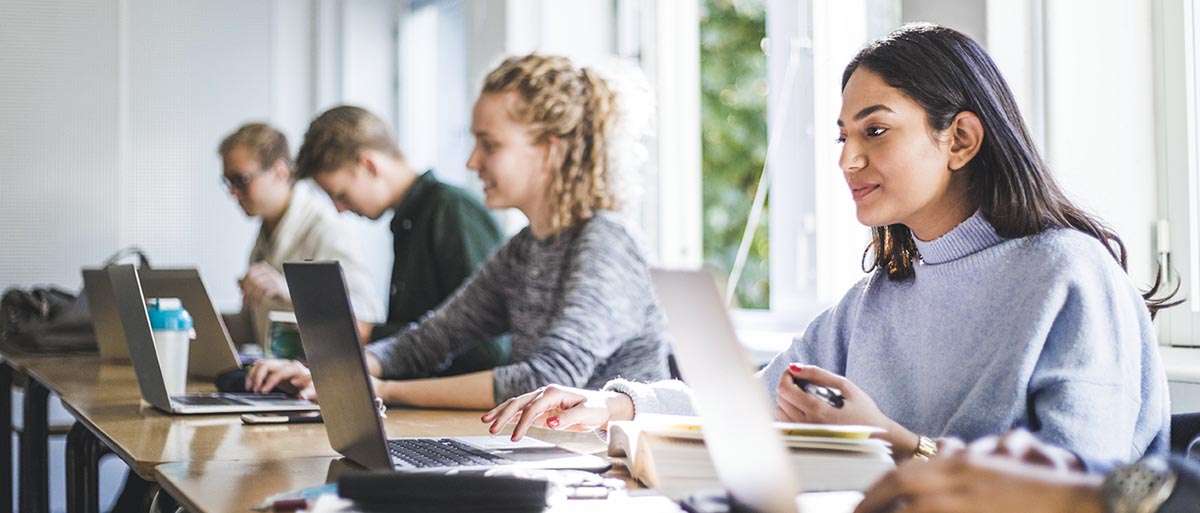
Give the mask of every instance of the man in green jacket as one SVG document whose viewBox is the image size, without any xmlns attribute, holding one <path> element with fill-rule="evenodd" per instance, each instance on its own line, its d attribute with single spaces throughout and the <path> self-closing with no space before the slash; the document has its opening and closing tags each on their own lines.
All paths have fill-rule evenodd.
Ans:
<svg viewBox="0 0 1200 513">
<path fill-rule="evenodd" d="M 480 202 L 464 190 L 438 181 L 431 170 L 420 174 L 410 168 L 385 122 L 367 110 L 350 106 L 340 106 L 324 112 L 310 124 L 296 161 L 298 178 L 312 178 L 330 197 L 339 212 L 348 211 L 375 220 L 390 209 L 395 212 L 390 226 L 394 237 L 394 261 L 389 292 L 388 313 L 385 324 L 374 327 L 370 339 L 376 340 L 399 332 L 442 303 L 481 266 L 501 242 L 502 234 L 493 217 Z M 443 376 L 488 369 L 507 363 L 509 349 L 507 339 L 497 339 L 482 344 L 455 359 Z"/>
</svg>

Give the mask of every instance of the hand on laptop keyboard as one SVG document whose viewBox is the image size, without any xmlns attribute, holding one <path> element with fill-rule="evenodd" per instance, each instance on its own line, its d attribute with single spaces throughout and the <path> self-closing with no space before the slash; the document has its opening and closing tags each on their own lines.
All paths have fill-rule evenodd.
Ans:
<svg viewBox="0 0 1200 513">
<path fill-rule="evenodd" d="M 266 393 L 274 391 L 285 393 L 292 396 L 300 396 L 307 399 L 315 400 L 316 395 L 311 386 L 312 381 L 309 369 L 299 362 L 292 360 L 275 360 L 259 360 L 248 372 L 246 378 L 246 390 L 255 393 Z M 311 398 L 303 396 L 306 388 L 311 392 Z"/>
</svg>

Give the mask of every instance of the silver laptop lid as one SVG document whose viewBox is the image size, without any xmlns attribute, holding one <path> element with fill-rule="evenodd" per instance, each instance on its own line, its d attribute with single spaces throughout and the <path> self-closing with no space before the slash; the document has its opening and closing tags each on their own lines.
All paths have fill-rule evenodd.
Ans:
<svg viewBox="0 0 1200 513">
<path fill-rule="evenodd" d="M 376 404 L 376 397 L 368 375 L 341 266 L 338 262 L 284 262 L 284 269 L 303 345 L 319 400 L 329 442 L 334 449 L 351 460 L 370 469 L 394 469 L 387 445 L 386 435 Z"/>
<path fill-rule="evenodd" d="M 109 268 L 108 272 L 113 291 L 115 304 L 127 341 L 137 380 L 143 399 L 152 405 L 166 411 L 171 411 L 171 405 L 153 339 L 153 334 L 137 272 L 133 265 L 117 265 Z"/>
<path fill-rule="evenodd" d="M 96 337 L 100 358 L 106 361 L 129 361 L 128 346 L 119 315 L 116 308 L 110 278 L 107 270 L 102 268 L 86 268 L 81 271 L 90 312 L 92 316 L 94 333 Z"/>
<path fill-rule="evenodd" d="M 751 373 L 752 366 L 738 339 L 717 285 L 716 276 L 707 270 L 691 271 L 673 271 L 652 269 L 652 278 L 656 294 L 668 320 L 667 329 L 681 373 L 692 389 L 697 412 L 702 420 L 706 444 L 719 478 L 734 499 L 751 510 L 766 513 L 795 513 L 799 487 L 789 462 L 786 448 L 781 438 L 771 425 L 773 417 L 763 386 Z"/>
<path fill-rule="evenodd" d="M 195 378 L 204 379 L 214 378 L 221 373 L 239 367 L 239 361 L 225 325 L 209 296 L 197 270 L 193 268 L 174 269 L 144 269 L 137 272 L 145 297 L 175 297 L 181 299 L 183 306 L 193 319 L 197 337 L 190 346 L 188 360 L 189 375 Z"/>
</svg>

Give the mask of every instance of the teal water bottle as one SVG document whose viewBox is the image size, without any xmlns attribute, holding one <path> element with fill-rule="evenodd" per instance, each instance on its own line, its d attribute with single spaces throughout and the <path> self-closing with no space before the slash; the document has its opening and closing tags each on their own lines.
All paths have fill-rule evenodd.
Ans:
<svg viewBox="0 0 1200 513">
<path fill-rule="evenodd" d="M 155 348 L 169 396 L 176 396 L 185 394 L 188 372 L 188 359 L 191 341 L 195 338 L 193 320 L 190 315 L 183 307 L 181 300 L 177 298 L 151 298 L 146 301 L 148 315 L 153 333 Z"/>
</svg>

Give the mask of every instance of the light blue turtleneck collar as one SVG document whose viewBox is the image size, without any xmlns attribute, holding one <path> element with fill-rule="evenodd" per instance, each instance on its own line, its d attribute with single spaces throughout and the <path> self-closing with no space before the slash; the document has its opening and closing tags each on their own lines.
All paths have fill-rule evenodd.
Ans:
<svg viewBox="0 0 1200 513">
<path fill-rule="evenodd" d="M 994 228 L 982 215 L 980 211 L 976 211 L 973 215 L 942 236 L 929 242 L 922 241 L 913 236 L 914 240 L 923 262 L 927 264 L 939 264 L 949 262 L 978 252 L 998 244 L 1006 239 L 998 235 Z"/>
</svg>

